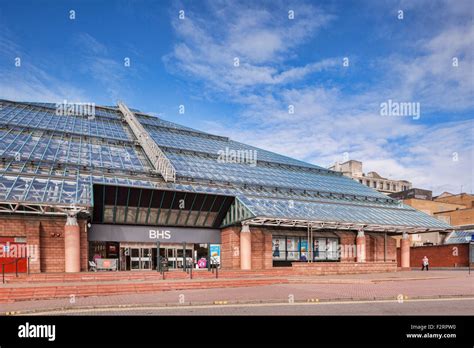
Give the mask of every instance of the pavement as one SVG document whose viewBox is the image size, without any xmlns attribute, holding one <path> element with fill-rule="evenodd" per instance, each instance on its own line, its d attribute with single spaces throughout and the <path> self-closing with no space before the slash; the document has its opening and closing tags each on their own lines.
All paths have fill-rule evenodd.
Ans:
<svg viewBox="0 0 474 348">
<path fill-rule="evenodd" d="M 160 314 L 178 313 L 189 314 L 181 309 L 185 307 L 189 310 L 194 306 L 209 306 L 216 309 L 199 309 L 191 313 L 216 314 L 224 308 L 234 308 L 228 312 L 237 315 L 243 311 L 248 314 L 243 308 L 250 307 L 253 314 L 268 311 L 274 314 L 292 313 L 292 307 L 308 304 L 323 305 L 316 308 L 328 308 L 330 302 L 335 313 L 378 314 L 387 314 L 401 310 L 406 310 L 410 313 L 429 314 L 431 310 L 437 313 L 474 314 L 474 273 L 470 275 L 465 271 L 436 270 L 427 272 L 415 271 L 388 273 L 327 276 L 299 277 L 288 278 L 288 283 L 255 286 L 161 291 L 160 292 L 76 297 L 72 292 L 69 297 L 46 300 L 26 301 L 0 304 L 0 315 L 14 315 L 46 313 L 63 315 L 68 313 L 77 315 L 82 313 L 92 315 L 117 311 L 124 314 L 147 313 L 143 308 L 154 308 L 151 313 Z M 312 313 L 312 309 L 302 309 L 308 313 Z M 403 307 L 398 305 L 406 303 L 411 305 Z M 372 310 L 364 307 L 377 308 Z M 366 304 L 371 303 L 372 307 Z"/>
<path fill-rule="evenodd" d="M 224 316 L 273 315 L 296 315 L 300 316 L 329 315 L 418 315 L 435 315 L 439 316 L 460 315 L 472 315 L 474 308 L 474 297 L 469 298 L 415 299 L 402 302 L 391 300 L 351 301 L 333 301 L 314 303 L 291 303 L 281 304 L 271 303 L 249 304 L 177 306 L 172 307 L 154 306 L 113 307 L 99 308 L 84 308 L 50 311 L 38 311 L 28 315 L 44 315 L 103 316 L 126 316 L 130 315 L 151 316 L 210 316 L 215 315 Z"/>
</svg>

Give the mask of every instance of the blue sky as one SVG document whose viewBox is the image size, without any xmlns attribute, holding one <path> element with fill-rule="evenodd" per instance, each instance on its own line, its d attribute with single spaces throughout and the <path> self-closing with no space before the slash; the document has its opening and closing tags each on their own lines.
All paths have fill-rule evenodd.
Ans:
<svg viewBox="0 0 474 348">
<path fill-rule="evenodd" d="M 121 99 L 131 106 L 175 122 L 206 131 L 226 135 L 238 140 L 324 166 L 349 158 L 364 161 L 364 171 L 376 171 L 383 176 L 411 180 L 415 186 L 436 191 L 473 192 L 474 31 L 472 21 L 474 6 L 472 1 L 268 1 L 92 1 L 0 0 L 0 98 L 19 100 L 60 102 L 64 99 L 110 105 Z M 420 117 L 381 116 L 380 104 L 389 101 L 420 103 Z M 185 105 L 185 114 L 179 114 L 179 105 Z M 15 66 L 15 58 L 21 58 L 21 66 Z M 124 65 L 124 58 L 130 58 L 130 67 Z M 288 19 L 289 10 L 294 11 L 294 19 Z M 75 11 L 75 19 L 70 19 L 70 10 Z M 349 66 L 343 66 L 344 58 L 348 58 Z M 453 66 L 453 58 L 457 58 L 459 66 Z M 399 10 L 403 10 L 403 19 L 399 19 Z M 239 58 L 239 66 L 234 66 L 235 58 Z M 180 11 L 184 11 L 184 19 L 179 18 Z M 288 113 L 290 104 L 295 113 Z"/>
</svg>

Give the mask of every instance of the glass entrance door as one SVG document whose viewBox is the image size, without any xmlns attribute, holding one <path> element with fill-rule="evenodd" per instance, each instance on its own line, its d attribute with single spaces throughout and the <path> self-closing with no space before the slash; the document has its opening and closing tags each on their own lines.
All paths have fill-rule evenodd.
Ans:
<svg viewBox="0 0 474 348">
<path fill-rule="evenodd" d="M 152 270 L 152 248 L 130 248 L 130 270 Z"/>
<path fill-rule="evenodd" d="M 183 268 L 184 262 L 187 262 L 187 267 L 191 267 L 189 266 L 192 265 L 193 249 L 188 247 L 186 248 L 185 257 L 183 257 L 183 249 L 178 247 L 168 247 L 159 250 L 161 255 L 164 249 L 166 257 L 168 261 L 168 266 L 170 269 Z"/>
<path fill-rule="evenodd" d="M 151 270 L 152 268 L 152 248 L 143 248 L 141 249 L 140 268 L 143 270 Z"/>
<path fill-rule="evenodd" d="M 171 268 L 176 268 L 178 267 L 177 252 L 176 248 L 166 248 L 166 253 L 168 261 L 168 267 Z"/>
<path fill-rule="evenodd" d="M 140 269 L 141 249 L 139 248 L 131 248 L 130 251 L 130 266 L 131 270 L 138 270 Z"/>
</svg>

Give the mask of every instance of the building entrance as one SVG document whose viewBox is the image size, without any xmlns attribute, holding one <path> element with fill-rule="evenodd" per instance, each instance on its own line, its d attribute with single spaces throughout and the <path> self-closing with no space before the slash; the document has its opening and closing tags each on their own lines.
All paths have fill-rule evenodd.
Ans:
<svg viewBox="0 0 474 348">
<path fill-rule="evenodd" d="M 130 270 L 152 270 L 152 248 L 130 248 Z"/>
<path fill-rule="evenodd" d="M 119 270 L 156 270 L 158 266 L 158 258 L 156 244 L 150 245 L 129 244 L 121 243 L 120 248 L 120 258 L 119 263 L 120 265 Z M 169 269 L 176 269 L 183 268 L 184 261 L 186 263 L 186 267 L 193 267 L 198 253 L 194 244 L 187 244 L 184 253 L 182 244 L 174 244 L 164 245 L 160 246 L 159 252 L 160 260 L 165 259 Z"/>
<path fill-rule="evenodd" d="M 173 269 L 182 268 L 185 261 L 187 267 L 194 267 L 193 257 L 194 251 L 193 245 L 187 246 L 183 254 L 183 246 L 172 246 L 160 247 L 160 257 L 167 259 L 168 268 Z"/>
</svg>

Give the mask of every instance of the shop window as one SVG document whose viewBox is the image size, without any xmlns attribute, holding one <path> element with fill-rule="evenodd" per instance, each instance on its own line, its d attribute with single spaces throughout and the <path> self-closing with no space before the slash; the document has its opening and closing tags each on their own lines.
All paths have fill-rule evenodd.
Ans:
<svg viewBox="0 0 474 348">
<path fill-rule="evenodd" d="M 287 253 L 287 260 L 290 260 L 295 261 L 299 260 L 300 253 L 299 250 L 299 237 L 287 237 L 286 247 Z"/>
<path fill-rule="evenodd" d="M 282 236 L 273 236 L 272 241 L 272 256 L 274 261 L 307 261 L 311 256 L 308 241 L 306 237 Z M 339 260 L 339 242 L 338 238 L 314 237 L 313 240 L 313 261 L 335 261 Z"/>
<path fill-rule="evenodd" d="M 273 260 L 286 260 L 286 238 L 281 236 L 274 236 L 272 239 L 272 250 Z"/>
<path fill-rule="evenodd" d="M 339 260 L 339 242 L 337 238 L 314 238 L 314 244 L 313 248 L 314 252 L 314 261 L 324 261 L 331 260 L 329 261 Z"/>
</svg>

